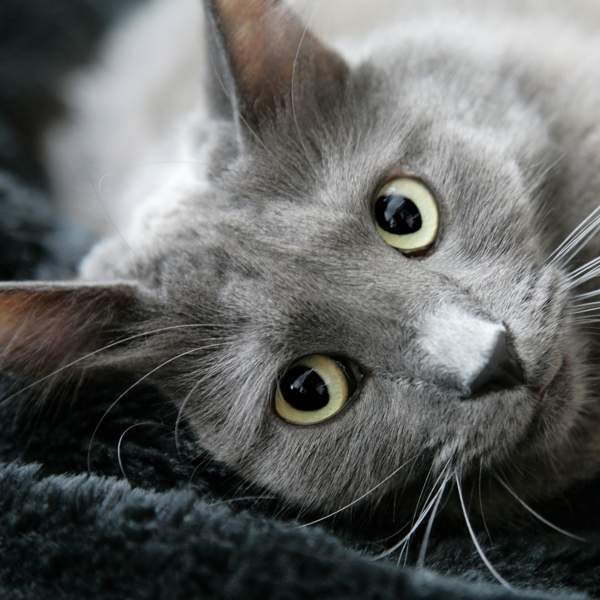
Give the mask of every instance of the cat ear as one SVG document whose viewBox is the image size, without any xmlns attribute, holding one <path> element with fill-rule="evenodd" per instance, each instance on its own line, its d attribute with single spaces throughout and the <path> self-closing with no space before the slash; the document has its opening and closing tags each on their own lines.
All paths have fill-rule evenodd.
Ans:
<svg viewBox="0 0 600 600">
<path fill-rule="evenodd" d="M 38 377 L 48 375 L 118 339 L 136 322 L 140 321 L 143 311 L 137 287 L 125 284 L 114 284 L 98 285 L 78 283 L 6 283 L 0 284 L 0 369 Z M 110 353 L 97 353 L 98 362 L 106 361 Z M 81 368 L 88 368 L 93 362 L 81 361 Z"/>
<path fill-rule="evenodd" d="M 227 80 L 213 83 L 213 91 L 226 86 L 234 104 L 234 112 L 251 127 L 259 129 L 263 122 L 291 104 L 293 92 L 295 107 L 298 111 L 307 102 L 321 104 L 340 90 L 347 78 L 348 69 L 343 59 L 319 41 L 304 25 L 295 13 L 278 0 L 205 0 L 213 67 L 225 74 Z M 223 94 L 212 103 L 223 105 Z"/>
</svg>

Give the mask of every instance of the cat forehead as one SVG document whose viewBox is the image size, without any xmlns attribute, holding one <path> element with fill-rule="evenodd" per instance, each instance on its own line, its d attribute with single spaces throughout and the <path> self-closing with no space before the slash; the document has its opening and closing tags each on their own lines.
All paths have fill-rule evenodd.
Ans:
<svg viewBox="0 0 600 600">
<path fill-rule="evenodd" d="M 492 218 L 500 214 L 509 215 L 511 211 L 523 209 L 529 200 L 530 183 L 526 181 L 514 160 L 505 160 L 499 153 L 494 157 L 488 157 L 487 140 L 476 140 L 463 153 L 460 146 L 469 145 L 464 139 L 449 135 L 443 144 L 431 144 L 429 148 L 421 147 L 417 152 L 413 140 L 398 135 L 391 144 L 373 134 L 371 141 L 364 136 L 362 146 L 332 150 L 325 160 L 313 160 L 306 156 L 298 158 L 305 170 L 295 172 L 288 162 L 289 156 L 267 161 L 264 156 L 249 162 L 247 173 L 229 178 L 223 194 L 226 199 L 215 221 L 224 238 L 233 238 L 243 246 L 274 247 L 290 253 L 323 249 L 342 251 L 342 256 L 355 247 L 381 241 L 374 229 L 374 204 L 383 186 L 394 179 L 407 178 L 417 180 L 430 190 L 443 214 L 443 230 L 451 228 L 459 214 L 469 213 L 469 219 L 461 221 L 463 228 L 476 219 Z"/>
<path fill-rule="evenodd" d="M 305 128 L 289 122 L 278 131 L 271 131 L 263 144 L 256 144 L 239 171 L 229 171 L 226 177 L 226 191 L 242 200 L 246 198 L 273 214 L 289 201 L 294 205 L 285 209 L 302 213 L 313 203 L 325 211 L 329 208 L 350 213 L 362 210 L 364 202 L 377 193 L 377 188 L 396 176 L 408 176 L 422 179 L 441 194 L 450 197 L 453 190 L 472 192 L 477 186 L 481 192 L 504 188 L 510 193 L 521 193 L 525 182 L 520 166 L 520 142 L 509 137 L 503 140 L 492 132 L 420 113 L 417 107 L 407 108 L 397 103 L 385 108 L 352 100 L 325 123 L 316 122 Z M 552 159 L 540 156 L 540 170 Z"/>
</svg>

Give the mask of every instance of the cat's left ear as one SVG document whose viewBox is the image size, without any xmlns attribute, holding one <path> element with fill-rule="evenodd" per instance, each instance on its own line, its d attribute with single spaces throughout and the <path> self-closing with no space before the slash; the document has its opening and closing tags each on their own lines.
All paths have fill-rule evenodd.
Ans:
<svg viewBox="0 0 600 600">
<path fill-rule="evenodd" d="M 98 285 L 78 283 L 4 283 L 0 284 L 0 369 L 32 376 L 46 376 L 91 353 L 90 360 L 77 363 L 76 372 L 100 363 L 110 364 L 110 359 L 123 352 L 123 345 L 95 354 L 100 348 L 121 338 L 144 318 L 145 311 L 137 286 L 119 283 Z"/>
<path fill-rule="evenodd" d="M 348 75 L 348 67 L 340 56 L 317 39 L 306 27 L 297 15 L 280 0 L 205 0 L 208 26 L 209 49 L 219 73 L 214 76 L 222 81 L 213 82 L 213 91 L 218 95 L 220 86 L 226 86 L 238 117 L 252 128 L 259 130 L 264 122 L 291 105 L 293 96 L 296 111 L 301 111 L 307 102 L 323 105 L 331 101 L 332 96 L 340 94 Z M 222 103 L 222 92 L 221 97 L 213 100 L 214 104 Z"/>
</svg>

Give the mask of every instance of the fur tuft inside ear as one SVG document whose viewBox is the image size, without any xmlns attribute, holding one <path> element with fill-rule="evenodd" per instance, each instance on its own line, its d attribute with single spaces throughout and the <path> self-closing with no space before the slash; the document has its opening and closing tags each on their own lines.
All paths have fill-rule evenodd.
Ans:
<svg viewBox="0 0 600 600">
<path fill-rule="evenodd" d="M 93 353 L 106 344 L 114 341 L 143 316 L 143 311 L 137 287 L 119 283 L 104 285 L 69 283 L 43 284 L 35 283 L 0 284 L 0 369 L 37 376 L 48 375 L 88 353 Z M 89 363 L 82 363 L 82 367 L 89 367 Z"/>
<path fill-rule="evenodd" d="M 348 69 L 343 59 L 319 41 L 304 25 L 295 13 L 278 0 L 205 0 L 210 35 L 216 42 L 218 51 L 210 54 L 222 56 L 221 66 L 226 68 L 229 86 L 233 94 L 234 107 L 241 118 L 251 126 L 259 129 L 262 122 L 290 103 L 293 93 L 294 99 L 300 106 L 307 101 L 321 103 L 332 94 L 338 92 L 340 86 L 346 79 Z"/>
</svg>

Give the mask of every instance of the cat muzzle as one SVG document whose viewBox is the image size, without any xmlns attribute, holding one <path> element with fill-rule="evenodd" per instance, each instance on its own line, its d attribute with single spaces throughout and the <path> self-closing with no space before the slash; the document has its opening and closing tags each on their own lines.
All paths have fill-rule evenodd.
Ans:
<svg viewBox="0 0 600 600">
<path fill-rule="evenodd" d="M 475 316 L 456 306 L 448 306 L 433 315 L 426 321 L 420 347 L 428 354 L 431 378 L 438 384 L 458 390 L 463 397 L 468 398 L 478 397 L 490 392 L 514 388 L 525 384 L 525 374 L 514 347 L 509 331 L 503 323 L 491 321 Z"/>
</svg>

